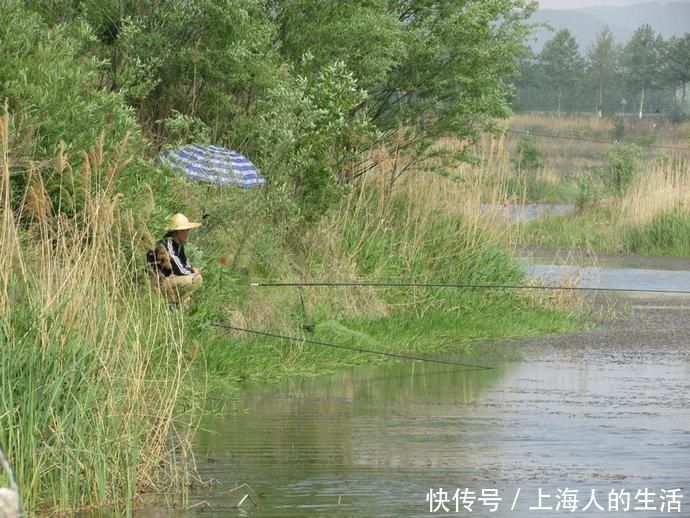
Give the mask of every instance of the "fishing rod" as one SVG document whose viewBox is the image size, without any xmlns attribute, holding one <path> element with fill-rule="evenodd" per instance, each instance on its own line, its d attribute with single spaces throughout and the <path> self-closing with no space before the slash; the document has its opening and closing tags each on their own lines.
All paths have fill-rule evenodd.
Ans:
<svg viewBox="0 0 690 518">
<path fill-rule="evenodd" d="M 652 293 L 681 294 L 690 295 L 690 290 L 665 290 L 641 288 L 618 288 L 538 285 L 502 284 L 438 283 L 404 282 L 393 282 L 335 281 L 307 281 L 303 282 L 261 281 L 255 281 L 248 284 L 253 287 L 395 287 L 438 288 L 473 289 L 517 289 L 613 292 Z M 443 364 L 466 367 L 470 370 L 491 370 L 491 367 L 463 363 L 447 360 L 381 351 L 296 337 L 214 323 L 210 325 L 215 327 L 279 339 L 348 350 L 356 352 L 380 355 L 392 358 Z M 304 303 L 300 292 L 300 298 L 304 312 Z"/>
<path fill-rule="evenodd" d="M 466 370 L 493 370 L 493 367 L 484 366 L 469 364 L 448 360 L 431 358 L 400 353 L 396 353 L 356 347 L 309 339 L 278 334 L 262 331 L 254 330 L 216 323 L 212 323 L 211 326 L 229 330 L 238 331 L 261 336 L 323 346 L 347 350 L 355 352 L 373 354 L 398 359 L 410 360 L 466 367 Z"/>
<path fill-rule="evenodd" d="M 363 282 L 331 281 L 283 282 L 279 281 L 275 282 L 251 282 L 248 286 L 255 287 L 404 287 L 437 288 L 480 289 L 516 289 L 549 290 L 585 291 L 608 292 L 656 293 L 679 294 L 690 295 L 690 290 L 667 290 L 640 288 L 620 288 L 569 286 L 498 284 L 445 283 L 390 282 Z"/>
</svg>

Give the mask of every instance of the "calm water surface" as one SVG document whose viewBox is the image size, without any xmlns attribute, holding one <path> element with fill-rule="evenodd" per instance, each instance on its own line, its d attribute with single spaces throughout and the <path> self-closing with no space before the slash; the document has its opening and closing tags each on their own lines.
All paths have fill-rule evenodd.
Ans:
<svg viewBox="0 0 690 518">
<path fill-rule="evenodd" d="M 360 367 L 329 376 L 307 379 L 292 379 L 277 385 L 247 386 L 223 416 L 206 419 L 194 445 L 200 474 L 212 486 L 195 494 L 192 503 L 201 503 L 197 516 L 428 516 L 435 515 L 515 517 L 601 515 L 664 516 L 670 505 L 674 516 L 690 516 L 690 348 L 688 344 L 690 298 L 632 299 L 629 316 L 586 333 L 486 346 L 521 351 L 520 360 L 490 364 L 494 369 L 484 371 L 409 362 L 374 368 Z M 627 280 L 629 286 L 649 276 L 650 287 L 690 287 L 690 273 L 678 278 L 669 275 L 674 270 L 656 270 L 658 275 L 636 271 Z M 478 498 L 492 491 L 500 498 L 496 512 Z M 612 489 L 622 493 L 617 512 L 608 498 Z M 474 491 L 456 507 L 455 489 Z M 247 500 L 237 509 L 238 501 L 249 492 L 256 505 Z M 596 281 L 605 285 L 611 279 L 605 271 Z M 252 488 L 230 491 L 243 483 Z M 628 492 L 629 511 L 623 511 Z M 469 510 L 463 507 L 476 497 Z"/>
</svg>

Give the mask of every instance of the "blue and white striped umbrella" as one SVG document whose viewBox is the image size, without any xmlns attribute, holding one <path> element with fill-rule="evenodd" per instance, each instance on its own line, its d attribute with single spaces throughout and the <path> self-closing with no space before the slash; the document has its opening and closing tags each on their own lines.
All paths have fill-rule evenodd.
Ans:
<svg viewBox="0 0 690 518">
<path fill-rule="evenodd" d="M 204 182 L 225 186 L 236 186 L 246 188 L 251 188 L 261 186 L 265 183 L 265 179 L 260 173 L 252 162 L 242 155 L 229 149 L 211 145 L 199 145 L 193 144 L 182 148 L 166 150 L 158 156 L 159 162 L 181 172 L 186 176 Z"/>
</svg>

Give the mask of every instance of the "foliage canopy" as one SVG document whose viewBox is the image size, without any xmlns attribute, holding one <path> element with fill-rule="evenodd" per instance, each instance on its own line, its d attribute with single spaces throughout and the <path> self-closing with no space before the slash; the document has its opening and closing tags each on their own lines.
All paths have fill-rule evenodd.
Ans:
<svg viewBox="0 0 690 518">
<path fill-rule="evenodd" d="M 42 120 L 44 147 L 54 149 L 61 139 L 78 148 L 93 140 L 93 131 L 105 130 L 107 134 L 140 128 L 155 153 L 160 147 L 202 137 L 233 148 L 254 159 L 269 178 L 272 188 L 281 190 L 299 217 L 314 218 L 338 198 L 341 186 L 371 167 L 361 161 L 371 149 L 408 150 L 413 162 L 427 158 L 432 144 L 443 134 L 470 139 L 491 126 L 494 118 L 509 115 L 510 77 L 515 73 L 535 3 L 522 0 L 449 1 L 411 0 L 369 0 L 362 2 L 327 2 L 315 0 L 202 0 L 194 3 L 181 0 L 51 0 L 47 2 L 10 0 L 3 14 L 2 52 L 11 59 L 0 66 L 0 89 L 28 112 L 55 113 L 63 109 L 66 116 Z"/>
</svg>

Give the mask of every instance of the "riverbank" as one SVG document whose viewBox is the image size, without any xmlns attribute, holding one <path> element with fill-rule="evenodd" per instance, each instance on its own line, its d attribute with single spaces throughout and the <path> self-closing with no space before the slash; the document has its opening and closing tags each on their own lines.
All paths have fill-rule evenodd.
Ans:
<svg viewBox="0 0 690 518">
<path fill-rule="evenodd" d="M 411 13 L 406 2 L 331 2 L 332 14 L 314 4 L 241 1 L 174 2 L 47 2 L 8 0 L 0 11 L 0 98 L 6 99 L 1 129 L 0 198 L 0 445 L 13 466 L 28 512 L 66 513 L 95 509 L 126 515 L 144 494 L 186 495 L 191 474 L 189 442 L 206 401 L 206 386 L 232 395 L 243 381 L 284 377 L 301 372 L 320 373 L 372 358 L 340 351 L 228 335 L 218 324 L 293 336 L 306 336 L 305 322 L 319 340 L 451 358 L 470 352 L 478 339 L 557 332 L 582 324 L 580 302 L 566 293 L 504 290 L 387 289 L 295 290 L 260 290 L 249 287 L 252 280 L 354 280 L 516 285 L 526 278 L 511 256 L 515 227 L 482 212 L 481 207 L 521 196 L 526 180 L 550 181 L 532 173 L 539 163 L 527 141 L 515 161 L 485 130 L 495 128 L 495 119 L 509 116 L 509 78 L 517 69 L 532 7 L 503 1 L 488 10 L 478 2 L 439 2 Z M 171 216 L 180 212 L 204 225 L 193 233 L 186 253 L 195 267 L 203 269 L 204 286 L 195 293 L 189 313 L 168 307 L 151 286 L 146 273 L 145 255 L 168 230 Z M 266 179 L 265 188 L 252 191 L 203 183 L 159 164 L 160 152 L 198 142 L 232 148 L 252 160 Z M 518 176 L 507 195 L 496 183 L 510 173 Z"/>
<path fill-rule="evenodd" d="M 71 513 L 83 509 L 106 508 L 117 514 L 128 514 L 141 493 L 167 489 L 179 493 L 188 484 L 190 472 L 188 431 L 195 426 L 204 392 L 184 355 L 185 333 L 184 322 L 170 311 L 140 275 L 134 275 L 130 265 L 136 264 L 136 236 L 126 231 L 132 228 L 132 220 L 120 212 L 121 195 L 114 191 L 114 181 L 123 170 L 123 156 L 105 161 L 101 147 L 84 156 L 81 169 L 60 171 L 64 184 L 60 195 L 72 200 L 79 198 L 81 207 L 73 217 L 52 210 L 43 175 L 30 171 L 23 186 L 10 175 L 9 145 L 13 126 L 8 112 L 0 119 L 0 287 L 0 445 L 14 472 L 24 509 L 31 514 Z M 66 162 L 61 154 L 56 167 Z M 2 476 L 0 487 L 8 486 Z"/>
<path fill-rule="evenodd" d="M 630 310 L 587 331 L 480 345 L 483 364 L 494 368 L 487 371 L 405 362 L 379 366 L 362 366 L 319 378 L 292 377 L 276 384 L 248 384 L 222 414 L 207 418 L 195 442 L 200 476 L 214 485 L 198 489 L 191 502 L 203 502 L 203 515 L 220 516 L 231 511 L 246 493 L 252 496 L 240 506 L 254 516 L 315 516 L 325 514 L 407 516 L 429 514 L 430 491 L 448 490 L 447 506 L 454 511 L 456 488 L 475 491 L 474 513 L 490 513 L 480 497 L 483 491 L 496 490 L 499 509 L 519 517 L 531 517 L 539 504 L 556 508 L 559 490 L 575 493 L 579 513 L 594 494 L 598 504 L 609 510 L 609 492 L 629 496 L 631 508 L 644 506 L 639 491 L 652 491 L 656 510 L 674 500 L 684 512 L 690 483 L 686 469 L 690 415 L 687 404 L 690 352 L 684 339 L 688 332 L 688 298 L 625 299 Z M 550 497 L 539 501 L 539 488 Z M 521 351 L 518 357 L 509 357 L 508 351 Z M 593 503 L 588 512 L 598 512 Z"/>
<path fill-rule="evenodd" d="M 215 410 L 215 403 L 206 399 L 207 390 L 231 398 L 245 381 L 286 379 L 297 374 L 323 374 L 354 364 L 378 363 L 368 354 L 229 334 L 213 324 L 227 325 L 355 347 L 449 359 L 472 357 L 477 340 L 550 333 L 573 329 L 582 324 L 579 301 L 559 292 L 546 294 L 501 290 L 359 288 L 292 290 L 271 290 L 249 286 L 254 279 L 399 280 L 444 283 L 518 284 L 525 276 L 504 244 L 511 227 L 468 209 L 462 198 L 474 194 L 450 179 L 421 172 L 391 184 L 384 173 L 352 184 L 342 202 L 316 221 L 284 220 L 262 193 L 215 191 L 177 178 L 171 171 L 153 173 L 141 164 L 130 165 L 125 144 L 107 152 L 100 141 L 74 169 L 61 152 L 39 175 L 33 171 L 19 182 L 10 175 L 10 143 L 17 139 L 9 113 L 2 119 L 2 236 L 0 291 L 1 346 L 0 425 L 3 449 L 12 464 L 25 507 L 33 512 L 71 512 L 99 507 L 128 514 L 145 494 L 166 494 L 183 501 L 193 472 L 188 444 L 201 414 Z M 145 274 L 144 254 L 164 228 L 173 206 L 195 218 L 206 208 L 209 215 L 187 249 L 193 264 L 204 269 L 204 287 L 195 293 L 189 313 L 168 307 L 152 288 Z M 156 191 L 140 181 L 157 179 Z M 311 323 L 315 329 L 309 336 L 302 325 Z"/>
<path fill-rule="evenodd" d="M 319 224 L 302 228 L 299 236 L 255 221 L 256 232 L 243 237 L 242 252 L 234 257 L 235 270 L 229 270 L 223 250 L 239 240 L 232 228 L 246 228 L 241 220 L 230 227 L 213 227 L 200 240 L 205 246 L 205 286 L 197 296 L 188 320 L 194 343 L 189 354 L 197 357 L 219 389 L 236 390 L 239 382 L 282 378 L 289 375 L 322 373 L 350 365 L 382 361 L 382 355 L 359 354 L 351 349 L 362 348 L 384 352 L 452 357 L 472 355 L 473 344 L 479 341 L 571 331 L 584 326 L 586 310 L 580 298 L 564 291 L 549 292 L 507 289 L 481 289 L 395 286 L 319 287 L 251 287 L 253 281 L 272 279 L 290 282 L 319 281 L 342 281 L 518 285 L 529 281 L 504 244 L 514 227 L 502 219 L 485 215 L 480 204 L 471 209 L 462 201 L 474 195 L 451 179 L 419 172 L 388 189 L 377 180 L 386 174 L 373 174 L 374 180 L 357 184 L 338 209 L 326 215 Z M 219 211 L 238 214 L 231 205 L 221 205 Z M 237 328 L 277 335 L 272 337 L 242 332 Z M 352 348 L 346 351 L 330 345 Z"/>
<path fill-rule="evenodd" d="M 293 376 L 322 375 L 351 366 L 387 363 L 401 360 L 386 354 L 408 355 L 446 362 L 471 362 L 480 351 L 477 346 L 487 341 L 574 331 L 583 328 L 584 319 L 569 318 L 560 311 L 525 305 L 517 309 L 512 302 L 485 304 L 478 295 L 474 300 L 478 307 L 468 307 L 449 313 L 415 317 L 405 314 L 380 319 L 353 318 L 340 321 L 330 320 L 317 323 L 313 332 L 305 333 L 297 330 L 291 334 L 292 340 L 228 331 L 203 347 L 203 360 L 210 376 L 212 389 L 215 393 L 239 390 L 243 382 L 271 381 L 275 382 Z"/>
<path fill-rule="evenodd" d="M 504 153 L 516 165 L 496 180 L 520 197 L 531 202 L 573 203 L 577 210 L 572 213 L 552 216 L 528 222 L 514 234 L 517 245 L 541 248 L 574 248 L 586 252 L 638 255 L 666 255 L 685 256 L 690 253 L 689 170 L 688 123 L 629 121 L 570 116 L 561 118 L 523 115 L 512 118 L 510 129 L 518 135 L 504 143 Z M 519 185 L 517 190 L 509 186 Z"/>
</svg>

